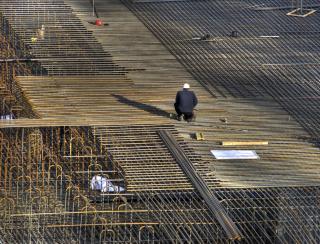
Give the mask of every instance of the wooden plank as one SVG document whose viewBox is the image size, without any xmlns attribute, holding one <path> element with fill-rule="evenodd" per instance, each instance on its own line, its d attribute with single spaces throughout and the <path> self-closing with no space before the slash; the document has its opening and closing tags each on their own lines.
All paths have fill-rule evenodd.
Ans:
<svg viewBox="0 0 320 244">
<path fill-rule="evenodd" d="M 261 145 L 268 145 L 268 141 L 223 141 L 222 140 L 221 145 L 226 146 L 244 146 Z"/>
</svg>

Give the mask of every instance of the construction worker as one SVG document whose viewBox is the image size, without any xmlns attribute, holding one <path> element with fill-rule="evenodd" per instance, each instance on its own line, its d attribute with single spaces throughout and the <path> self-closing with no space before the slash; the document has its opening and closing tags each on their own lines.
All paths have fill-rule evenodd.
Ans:
<svg viewBox="0 0 320 244">
<path fill-rule="evenodd" d="M 174 106 L 177 114 L 177 118 L 180 122 L 182 120 L 182 116 L 187 122 L 191 122 L 195 118 L 194 111 L 193 111 L 198 102 L 197 98 L 194 92 L 189 90 L 190 89 L 190 85 L 186 82 L 183 86 L 183 90 L 177 92 Z"/>
</svg>

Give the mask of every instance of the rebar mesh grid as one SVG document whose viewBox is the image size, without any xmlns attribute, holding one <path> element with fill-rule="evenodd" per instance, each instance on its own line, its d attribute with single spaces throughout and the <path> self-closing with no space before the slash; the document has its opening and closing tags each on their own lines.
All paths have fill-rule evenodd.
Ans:
<svg viewBox="0 0 320 244">
<path fill-rule="evenodd" d="M 60 0 L 12 1 L 1 0 L 0 3 L 0 11 L 12 27 L 13 30 L 20 39 L 30 50 L 32 60 L 40 62 L 42 66 L 46 69 L 49 75 L 108 75 L 123 76 L 127 71 L 113 62 L 111 55 L 104 50 L 101 45 L 87 29 L 83 25 L 79 19 L 72 13 L 72 9 Z M 43 25 L 45 30 L 41 36 L 38 34 Z M 43 74 L 40 70 L 38 74 Z"/>
<path fill-rule="evenodd" d="M 63 243 L 67 240 L 71 243 L 168 243 L 172 242 L 193 243 L 227 243 L 228 239 L 223 229 L 210 211 L 200 195 L 195 191 L 182 188 L 168 189 L 155 188 L 142 190 L 138 188 L 119 193 L 92 191 L 89 185 L 92 176 L 98 173 L 127 188 L 130 182 L 127 176 L 126 168 L 122 168 L 116 156 L 112 156 L 116 151 L 116 147 L 111 144 L 107 147 L 101 143 L 101 137 L 97 137 L 97 128 L 81 127 L 45 127 L 43 128 L 15 128 L 1 129 L 1 153 L 2 161 L 0 176 L 1 189 L 0 196 L 1 235 L 0 240 L 5 243 L 25 243 L 29 242 L 48 243 Z M 255 243 L 260 242 L 273 243 L 277 241 L 284 243 L 300 242 L 317 243 L 319 239 L 319 187 L 282 187 L 275 188 L 229 189 L 216 188 L 213 192 L 242 233 L 244 243 Z M 119 126 L 98 128 L 110 138 L 116 133 L 120 133 Z M 142 136 L 141 127 L 135 126 L 128 133 L 129 127 L 123 129 L 127 137 L 134 136 L 137 130 Z M 150 127 L 143 129 L 149 138 L 154 135 L 150 131 L 158 129 Z"/>
<path fill-rule="evenodd" d="M 216 97 L 238 97 L 242 98 L 265 97 L 272 97 L 284 107 L 310 134 L 314 142 L 319 143 L 319 111 L 316 104 L 319 97 L 319 47 L 319 33 L 318 29 L 319 15 L 312 15 L 302 19 L 287 16 L 286 12 L 291 8 L 296 8 L 292 1 L 262 1 L 254 0 L 238 2 L 230 0 L 231 1 L 186 1 L 180 2 L 134 3 L 123 1 L 137 16 L 167 47 L 196 79 Z M 317 1 L 309 0 L 304 4 L 318 8 Z"/>
<path fill-rule="evenodd" d="M 165 166 L 159 170 L 164 170 L 161 186 L 154 184 L 156 167 L 167 161 L 178 172 L 174 158 L 167 155 L 156 134 L 156 130 L 163 129 L 176 133 L 173 127 L 130 127 L 112 126 L 95 128 L 77 128 L 73 127 L 2 129 L 0 149 L 2 160 L 0 170 L 2 190 L 0 196 L 1 234 L 0 238 L 3 243 L 166 243 L 228 243 L 227 238 L 223 230 L 208 210 L 201 197 L 193 191 L 185 177 L 180 174 L 184 187 L 175 185 L 174 189 L 168 189 L 172 182 L 166 176 Z M 319 191 L 318 187 L 284 187 L 282 188 L 248 189 L 215 189 L 214 193 L 228 211 L 228 213 L 244 235 L 243 243 L 319 243 Z M 128 191 L 120 194 L 94 192 L 90 190 L 89 181 L 98 172 L 120 184 L 124 183 Z M 233 84 L 230 93 L 243 96 L 260 94 L 260 90 L 250 88 L 249 94 L 245 83 L 236 93 Z M 200 163 L 198 170 L 202 173 L 208 172 L 201 164 L 201 159 L 180 140 L 183 147 L 193 162 Z M 205 180 L 215 186 L 219 185 L 215 178 Z M 130 182 L 140 183 L 130 189 Z M 144 184 L 154 186 L 151 188 L 143 188 Z"/>
<path fill-rule="evenodd" d="M 161 125 L 157 126 L 143 125 L 138 126 L 114 126 L 96 127 L 94 132 L 101 142 L 101 144 L 107 148 L 114 161 L 119 163 L 126 173 L 126 178 L 128 182 L 128 191 L 139 191 L 158 190 L 193 189 L 187 178 L 176 162 L 176 159 L 172 156 L 160 137 L 157 132 L 159 130 L 166 130 L 171 132 L 176 138 L 186 154 L 194 165 L 198 172 L 210 187 L 215 187 L 219 186 L 219 182 L 213 175 L 206 175 L 212 171 L 208 167 L 207 163 L 202 161 L 200 156 L 195 153 L 182 139 L 172 125 Z"/>
<path fill-rule="evenodd" d="M 221 202 L 228 210 L 228 214 L 232 216 L 233 220 L 244 234 L 244 239 L 245 243 L 318 243 L 320 238 L 319 227 L 319 186 L 313 187 L 290 187 L 268 188 L 227 189 L 220 189 L 214 192 Z"/>
<path fill-rule="evenodd" d="M 147 242 L 145 243 L 161 242 L 165 241 L 164 234 L 168 229 L 177 229 L 175 236 L 167 235 L 167 240 L 183 240 L 187 232 L 189 237 L 198 235 L 202 225 L 211 224 L 212 220 L 208 214 L 205 219 L 200 215 L 196 215 L 193 220 L 194 211 L 202 212 L 202 205 L 198 198 L 186 200 L 185 204 L 173 195 L 169 198 L 161 197 L 166 201 L 159 205 L 158 209 L 152 210 L 147 207 L 145 200 L 147 198 L 154 203 L 159 200 L 153 195 L 158 190 L 139 192 L 115 193 L 102 193 L 90 190 L 90 181 L 95 174 L 103 175 L 111 180 L 116 184 L 126 185 L 123 171 L 112 157 L 112 151 L 108 151 L 98 142 L 98 138 L 91 132 L 90 128 L 58 127 L 51 128 L 13 128 L 1 130 L 1 152 L 2 162 L 0 176 L 0 182 L 2 186 L 0 202 L 3 235 L 1 239 L 5 242 L 36 242 L 46 243 L 55 242 L 60 243 L 65 242 L 67 238 L 75 242 L 96 243 L 101 241 L 118 243 Z M 168 212 L 170 217 L 166 217 L 162 227 L 162 220 L 155 218 L 154 211 Z M 178 218 L 178 214 L 181 210 L 192 213 Z M 191 235 L 192 225 L 197 226 L 198 230 Z M 189 220 L 191 226 L 185 225 Z M 208 238 L 202 233 L 202 238 Z M 171 215 L 172 211 L 177 213 Z M 175 192 L 179 195 L 179 191 Z"/>
<path fill-rule="evenodd" d="M 1 40 L 0 51 L 1 55 L 0 66 L 0 99 L 1 97 L 0 111 L 1 119 L 15 119 L 21 117 L 36 118 L 38 116 L 25 97 L 19 84 L 16 80 L 16 75 L 27 75 L 42 69 L 37 63 L 25 62 L 21 62 L 18 60 L 25 59 L 29 54 L 28 48 L 24 45 L 22 43 L 12 30 L 5 18 L 0 13 L 0 36 Z"/>
</svg>

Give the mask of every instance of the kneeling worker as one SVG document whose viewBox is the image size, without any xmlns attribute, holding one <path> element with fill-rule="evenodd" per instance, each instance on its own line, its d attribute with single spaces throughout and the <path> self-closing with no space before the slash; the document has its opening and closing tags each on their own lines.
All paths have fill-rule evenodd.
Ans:
<svg viewBox="0 0 320 244">
<path fill-rule="evenodd" d="M 196 96 L 194 92 L 189 90 L 190 86 L 188 83 L 185 83 L 182 91 L 178 91 L 176 95 L 176 98 L 174 106 L 177 113 L 177 117 L 180 122 L 183 114 L 184 120 L 191 122 L 194 118 L 193 108 L 197 105 L 198 101 Z"/>
</svg>

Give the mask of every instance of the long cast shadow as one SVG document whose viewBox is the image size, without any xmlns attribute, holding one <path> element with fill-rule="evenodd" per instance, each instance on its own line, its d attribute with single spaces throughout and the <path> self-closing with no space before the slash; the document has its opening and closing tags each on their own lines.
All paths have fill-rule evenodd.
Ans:
<svg viewBox="0 0 320 244">
<path fill-rule="evenodd" d="M 171 119 L 173 119 L 168 112 L 158 108 L 154 106 L 143 103 L 138 102 L 133 100 L 131 100 L 123 96 L 115 94 L 112 94 L 113 97 L 117 98 L 118 101 L 124 104 L 130 105 L 131 106 L 148 112 L 152 114 L 165 117 Z"/>
</svg>

